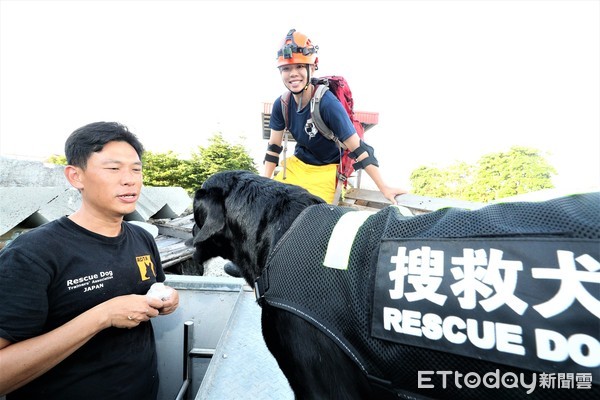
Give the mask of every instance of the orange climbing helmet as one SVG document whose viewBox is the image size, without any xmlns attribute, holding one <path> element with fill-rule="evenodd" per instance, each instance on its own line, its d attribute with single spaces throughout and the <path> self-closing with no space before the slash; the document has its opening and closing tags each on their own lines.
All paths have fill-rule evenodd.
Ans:
<svg viewBox="0 0 600 400">
<path fill-rule="evenodd" d="M 293 29 L 291 29 L 286 36 L 277 53 L 277 67 L 292 64 L 313 64 L 316 66 L 318 62 L 317 51 L 318 53 L 318 46 L 312 44 L 311 40 L 305 35 Z"/>
</svg>

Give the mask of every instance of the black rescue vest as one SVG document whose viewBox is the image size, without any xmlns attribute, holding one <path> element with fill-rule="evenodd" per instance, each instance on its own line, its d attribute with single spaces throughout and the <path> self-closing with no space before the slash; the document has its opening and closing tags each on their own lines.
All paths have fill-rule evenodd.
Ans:
<svg viewBox="0 0 600 400">
<path fill-rule="evenodd" d="M 510 377 L 524 375 L 528 383 L 537 382 L 533 398 L 565 398 L 565 393 L 582 398 L 597 397 L 600 392 L 600 192 L 559 198 L 544 202 L 520 202 L 491 205 L 475 211 L 450 208 L 414 217 L 403 217 L 396 207 L 390 206 L 367 217 L 350 208 L 316 205 L 304 211 L 277 244 L 257 285 L 259 301 L 289 311 L 309 321 L 332 339 L 375 381 L 432 397 L 459 398 L 466 394 L 452 382 L 442 388 L 441 380 L 446 371 L 470 376 L 498 378 L 500 388 L 507 388 L 518 398 L 526 392 L 520 385 L 510 387 Z M 544 373 L 585 381 L 581 389 L 546 390 L 539 386 Z M 498 387 L 481 385 L 468 389 L 474 398 L 498 393 Z M 353 237 L 338 236 L 341 232 L 357 232 Z"/>
</svg>

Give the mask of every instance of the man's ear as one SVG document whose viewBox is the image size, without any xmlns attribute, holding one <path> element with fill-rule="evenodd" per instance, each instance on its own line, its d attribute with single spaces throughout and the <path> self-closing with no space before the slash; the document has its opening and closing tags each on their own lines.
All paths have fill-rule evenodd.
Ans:
<svg viewBox="0 0 600 400">
<path fill-rule="evenodd" d="M 64 170 L 64 173 L 66 178 L 73 187 L 80 190 L 83 189 L 83 185 L 81 182 L 81 176 L 82 170 L 79 168 L 71 165 L 67 165 Z"/>
</svg>

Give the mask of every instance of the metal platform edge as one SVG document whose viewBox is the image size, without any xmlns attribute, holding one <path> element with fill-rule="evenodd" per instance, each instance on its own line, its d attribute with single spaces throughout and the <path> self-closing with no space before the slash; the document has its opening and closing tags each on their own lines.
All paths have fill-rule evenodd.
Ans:
<svg viewBox="0 0 600 400">
<path fill-rule="evenodd" d="M 286 378 L 281 371 L 276 361 L 267 348 L 262 336 L 261 325 L 261 308 L 256 302 L 254 293 L 250 287 L 246 285 L 240 291 L 239 296 L 230 317 L 217 346 L 216 350 L 195 398 L 197 400 L 243 399 L 250 398 L 262 399 L 293 400 L 294 396 Z"/>
</svg>

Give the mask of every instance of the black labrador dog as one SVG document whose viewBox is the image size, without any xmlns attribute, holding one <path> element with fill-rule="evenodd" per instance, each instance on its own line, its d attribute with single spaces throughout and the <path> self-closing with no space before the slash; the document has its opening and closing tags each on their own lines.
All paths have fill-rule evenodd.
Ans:
<svg viewBox="0 0 600 400">
<path fill-rule="evenodd" d="M 193 206 L 196 228 L 193 242 L 196 249 L 194 256 L 195 262 L 200 265 L 211 258 L 219 256 L 232 261 L 236 264 L 247 283 L 253 287 L 256 280 L 260 275 L 273 248 L 303 210 L 313 205 L 325 202 L 299 186 L 283 184 L 246 171 L 226 171 L 211 176 L 196 193 Z M 267 347 L 274 356 L 298 399 L 363 399 L 380 398 L 369 383 L 364 374 L 336 344 L 311 324 L 286 311 L 264 304 L 262 308 L 262 330 Z"/>
<path fill-rule="evenodd" d="M 490 371 L 530 376 L 533 369 L 525 370 L 518 363 L 508 367 L 502 361 L 481 359 L 472 354 L 450 354 L 444 350 L 396 344 L 370 338 L 368 330 L 371 301 L 375 279 L 372 260 L 377 260 L 377 252 L 369 250 L 387 234 L 388 227 L 397 228 L 397 223 L 388 224 L 395 208 L 389 207 L 368 218 L 370 228 L 360 227 L 365 246 L 356 241 L 352 247 L 352 258 L 366 274 L 358 284 L 337 281 L 327 278 L 302 278 L 307 274 L 309 253 L 319 248 L 318 258 L 322 256 L 332 231 L 327 217 L 314 219 L 313 215 L 340 214 L 354 211 L 347 208 L 330 206 L 300 187 L 279 183 L 246 171 L 226 171 L 211 176 L 196 193 L 193 206 L 195 223 L 193 243 L 195 247 L 194 261 L 200 265 L 214 257 L 220 256 L 236 264 L 247 283 L 261 293 L 263 282 L 278 280 L 287 288 L 276 293 L 295 291 L 295 296 L 316 298 L 317 303 L 322 302 L 335 320 L 347 318 L 343 329 L 330 328 L 298 316 L 305 313 L 288 307 L 274 306 L 276 302 L 259 300 L 262 310 L 261 322 L 264 340 L 290 384 L 297 399 L 347 399 L 506 398 L 507 392 L 491 388 L 466 389 L 438 384 L 435 390 L 417 387 L 419 371 L 476 371 L 482 375 Z M 589 211 L 588 203 L 596 204 L 589 215 L 571 213 L 572 202 L 563 207 L 561 202 L 547 209 L 536 206 L 534 218 L 528 217 L 529 208 L 525 206 L 498 206 L 485 213 L 449 210 L 418 217 L 408 217 L 405 230 L 398 234 L 402 237 L 443 237 L 439 221 L 445 221 L 460 239 L 474 225 L 483 229 L 483 236 L 502 237 L 523 224 L 537 234 L 547 228 L 545 220 L 537 217 L 553 212 L 556 218 L 552 235 L 569 225 L 569 237 L 580 237 L 572 233 L 574 222 L 581 225 L 582 236 L 597 240 L 600 230 L 597 196 L 587 200 L 585 208 Z M 537 390 L 530 395 L 520 388 L 509 391 L 512 398 L 565 398 L 575 393 Z M 594 383 L 591 391 L 576 391 L 577 395 L 593 397 L 599 394 L 600 386 Z M 344 339 L 336 341 L 337 336 L 329 331 L 354 334 L 350 347 Z M 379 347 L 373 352 L 362 343 L 375 340 Z M 318 268 L 332 274 L 339 272 L 323 266 L 323 260 Z M 282 257 L 285 268 L 277 270 L 274 266 Z M 427 230 L 414 222 L 418 220 L 428 224 Z M 431 381 L 426 379 L 418 383 L 428 388 Z M 521 295 L 537 291 L 526 289 Z M 355 273 L 350 268 L 342 274 Z M 304 223 L 312 217 L 312 225 Z"/>
<path fill-rule="evenodd" d="M 252 285 L 260 273 L 272 248 L 298 215 L 307 207 L 324 201 L 298 186 L 282 184 L 247 171 L 225 171 L 211 176 L 195 194 L 193 207 L 195 224 L 192 229 L 193 243 L 196 249 L 193 256 L 199 275 L 203 275 L 202 263 L 214 257 L 220 257 L 233 261 L 238 267 L 239 271 L 248 283 Z"/>
</svg>

